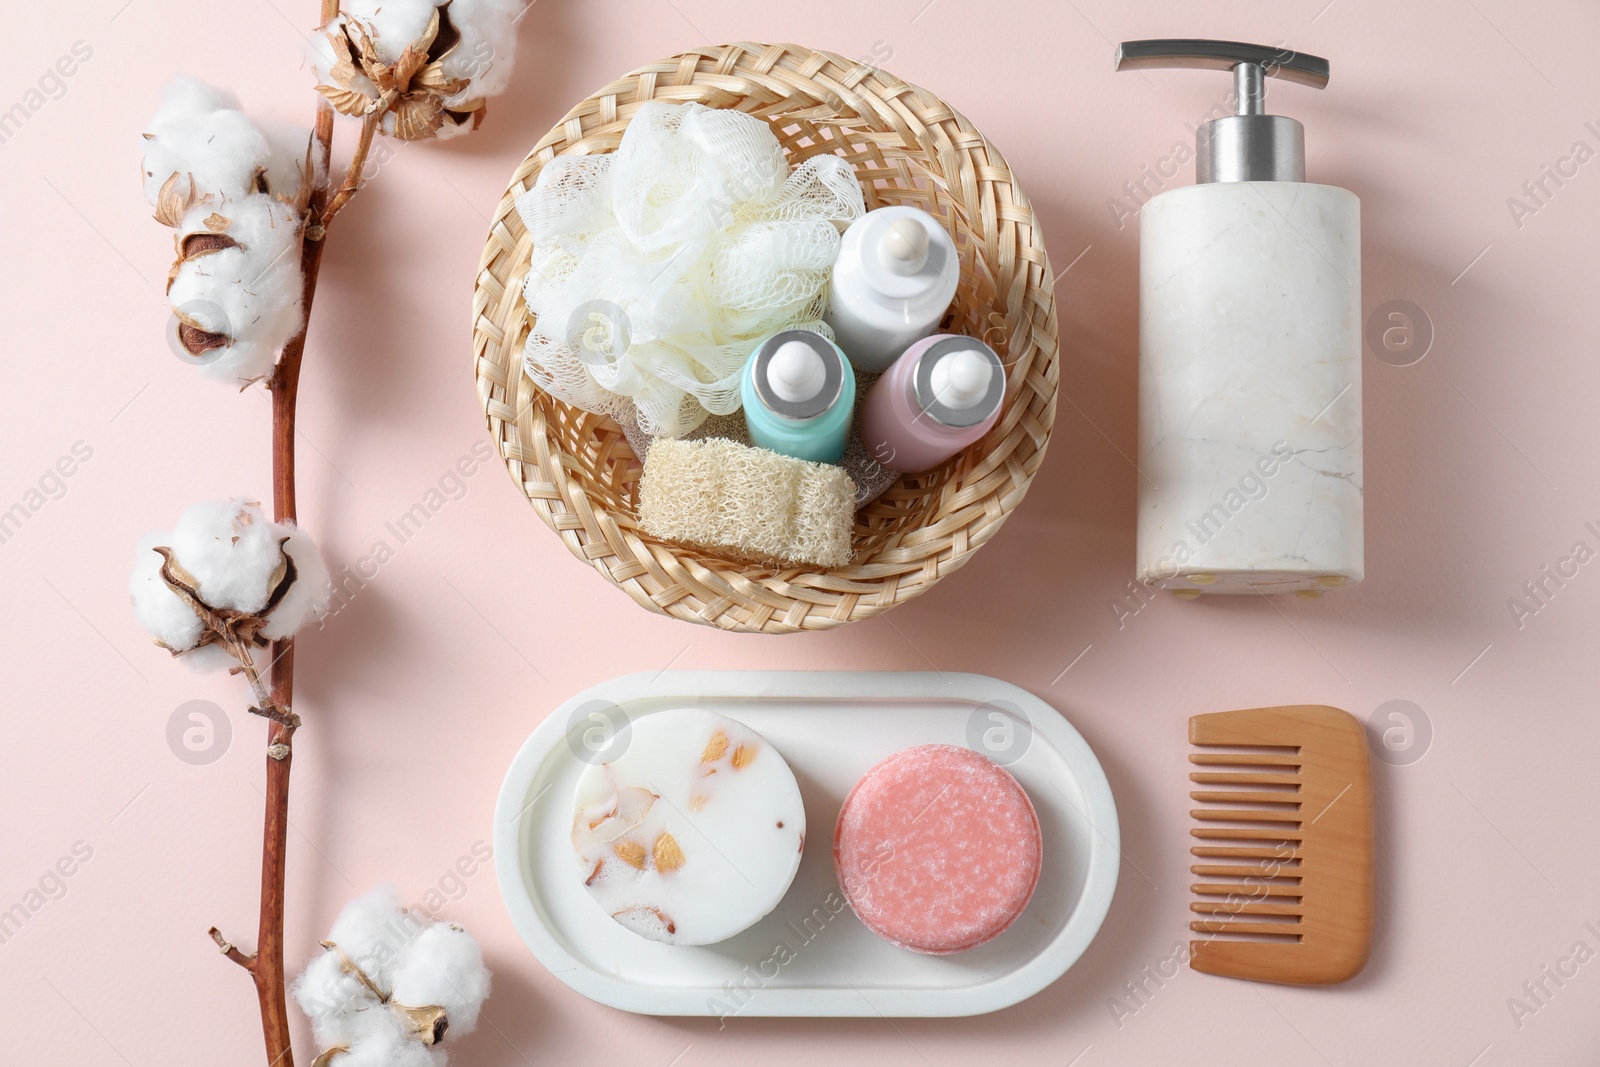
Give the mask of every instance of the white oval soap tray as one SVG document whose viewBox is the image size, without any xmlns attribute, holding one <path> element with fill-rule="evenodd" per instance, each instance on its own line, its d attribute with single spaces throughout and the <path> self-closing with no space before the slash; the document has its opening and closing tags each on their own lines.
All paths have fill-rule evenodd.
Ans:
<svg viewBox="0 0 1600 1067">
<path fill-rule="evenodd" d="M 499 884 L 514 924 L 541 963 L 580 994 L 612 1007 L 650 1015 L 769 1016 L 962 1016 L 994 1011 L 1020 1002 L 1054 982 L 1082 955 L 1109 910 L 1120 865 L 1118 817 L 1105 773 L 1082 736 L 1048 704 L 1014 685 L 983 675 L 927 672 L 774 672 L 670 671 L 622 676 L 593 687 L 559 706 L 535 730 L 511 763 L 495 811 L 494 846 Z M 799 784 L 806 808 L 807 836 L 799 872 L 783 901 L 763 919 L 732 939 L 701 948 L 645 940 L 609 918 L 585 889 L 571 842 L 574 791 L 581 771 L 628 741 L 631 723 L 651 714 L 684 707 L 701 707 L 752 727 L 783 753 Z M 1038 813 L 1044 843 L 1043 868 L 1035 894 L 1019 920 L 995 940 L 966 952 L 944 956 L 922 955 L 888 944 L 860 924 L 834 878 L 833 829 L 843 798 L 866 770 L 898 750 L 930 743 L 965 745 L 1004 764 L 1027 791 Z"/>
</svg>

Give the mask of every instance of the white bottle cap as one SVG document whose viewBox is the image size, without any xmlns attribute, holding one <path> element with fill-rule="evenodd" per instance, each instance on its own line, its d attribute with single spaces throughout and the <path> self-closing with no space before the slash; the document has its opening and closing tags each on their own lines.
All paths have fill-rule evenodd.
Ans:
<svg viewBox="0 0 1600 1067">
<path fill-rule="evenodd" d="M 988 393 L 994 370 L 992 362 L 974 349 L 960 349 L 945 355 L 934 364 L 931 373 L 932 392 L 939 403 L 954 410 L 963 410 L 971 408 L 983 401 Z"/>
<path fill-rule="evenodd" d="M 822 358 L 814 348 L 802 341 L 795 340 L 783 343 L 772 355 L 767 368 L 768 383 L 773 393 L 784 401 L 798 403 L 813 399 L 822 391 L 826 383 L 827 371 Z"/>
<path fill-rule="evenodd" d="M 897 274 L 907 275 L 919 273 L 927 265 L 930 239 L 926 229 L 916 217 L 902 216 L 891 220 L 882 231 L 883 235 L 879 244 L 879 257 L 883 266 Z"/>
</svg>

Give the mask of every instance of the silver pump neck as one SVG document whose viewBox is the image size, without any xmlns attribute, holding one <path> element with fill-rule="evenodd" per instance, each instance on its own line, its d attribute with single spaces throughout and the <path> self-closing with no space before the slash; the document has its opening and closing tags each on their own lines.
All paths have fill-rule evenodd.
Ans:
<svg viewBox="0 0 1600 1067">
<path fill-rule="evenodd" d="M 1191 39 L 1161 39 L 1125 42 L 1119 46 L 1115 70 L 1181 67 L 1231 70 L 1234 79 L 1235 113 L 1208 121 L 1198 130 L 1196 148 L 1196 183 L 1252 181 L 1304 181 L 1304 127 L 1296 119 L 1265 113 L 1266 78 L 1273 77 L 1317 88 L 1326 87 L 1330 67 L 1326 59 L 1284 49 L 1238 42 Z"/>
</svg>

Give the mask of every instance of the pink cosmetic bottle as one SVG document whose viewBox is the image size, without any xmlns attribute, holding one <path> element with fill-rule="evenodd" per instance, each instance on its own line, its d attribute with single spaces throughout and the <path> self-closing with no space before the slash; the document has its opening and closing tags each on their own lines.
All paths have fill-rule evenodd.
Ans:
<svg viewBox="0 0 1600 1067">
<path fill-rule="evenodd" d="M 1005 391 L 1005 369 L 995 352 L 982 342 L 969 337 L 945 334 L 927 337 L 912 344 L 871 387 L 862 405 L 858 431 L 868 453 L 887 469 L 919 474 L 935 467 L 985 435 L 998 418 Z"/>
</svg>

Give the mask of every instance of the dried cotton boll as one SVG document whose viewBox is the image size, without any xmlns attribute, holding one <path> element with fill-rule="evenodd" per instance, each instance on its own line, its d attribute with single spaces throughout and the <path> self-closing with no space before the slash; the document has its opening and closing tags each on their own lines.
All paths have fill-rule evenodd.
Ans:
<svg viewBox="0 0 1600 1067">
<path fill-rule="evenodd" d="M 326 611 L 329 601 L 329 577 L 312 540 L 295 526 L 271 522 L 258 505 L 241 500 L 202 501 L 187 508 L 172 530 L 147 533 L 138 543 L 129 588 L 135 616 L 161 645 L 202 667 L 232 666 L 236 661 L 212 643 L 214 636 L 192 605 L 176 592 L 161 573 L 165 558 L 156 548 L 168 549 L 172 557 L 171 569 L 210 611 L 255 623 L 241 626 L 239 637 L 249 640 L 259 633 L 268 639 L 288 636 L 310 619 Z"/>
<path fill-rule="evenodd" d="M 351 0 L 311 46 L 310 62 L 320 82 L 317 87 L 341 114 L 363 118 L 380 103 L 379 131 L 402 140 L 445 138 L 476 129 L 485 115 L 487 97 L 503 92 L 510 78 L 515 47 L 515 20 L 525 7 L 523 0 L 453 0 L 437 4 L 429 0 Z"/>
<path fill-rule="evenodd" d="M 298 332 L 302 322 L 301 226 L 294 207 L 260 193 L 233 200 L 196 205 L 182 218 L 177 243 L 179 257 L 169 278 L 168 297 L 175 315 L 173 342 L 208 376 L 241 386 L 268 376 L 283 345 Z"/>
<path fill-rule="evenodd" d="M 315 958 L 294 984 L 293 995 L 312 1023 L 328 1067 L 440 1067 L 448 1061 L 438 1042 L 473 1031 L 491 980 L 477 942 L 458 928 L 441 923 L 427 924 L 400 907 L 395 887 L 386 884 L 347 905 L 331 930 L 324 953 Z"/>
<path fill-rule="evenodd" d="M 167 89 L 163 102 L 145 132 L 142 174 L 146 198 L 157 211 L 157 220 L 173 227 L 188 207 L 207 198 L 235 198 L 254 193 L 265 193 L 298 202 L 307 189 L 305 165 L 309 130 L 278 124 L 265 133 L 242 110 L 236 95 L 181 75 Z"/>
<path fill-rule="evenodd" d="M 449 1035 L 463 1036 L 475 1029 L 481 1007 L 489 993 L 490 973 L 484 965 L 482 950 L 476 941 L 462 929 L 439 922 L 429 927 L 405 948 L 395 966 L 391 997 L 395 1003 L 413 1006 L 436 1005 L 445 1009 L 449 1023 Z"/>
<path fill-rule="evenodd" d="M 388 994 L 389 970 L 406 941 L 417 936 L 419 924 L 404 926 L 396 888 L 386 884 L 345 905 L 326 939 L 336 948 L 325 949 L 315 957 L 294 985 L 293 994 L 312 1022 L 319 1041 L 326 1047 L 348 1045 L 373 1015 L 388 1014 L 381 997 Z M 351 965 L 361 970 L 367 982 L 350 970 Z"/>
</svg>

